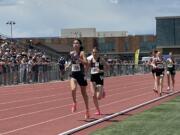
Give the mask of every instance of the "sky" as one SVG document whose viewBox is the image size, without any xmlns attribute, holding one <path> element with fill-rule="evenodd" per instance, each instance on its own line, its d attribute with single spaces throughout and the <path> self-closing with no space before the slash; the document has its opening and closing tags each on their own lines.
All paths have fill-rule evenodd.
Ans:
<svg viewBox="0 0 180 135">
<path fill-rule="evenodd" d="M 6 35 L 10 36 L 11 31 L 10 26 L 5 23 L 9 21 L 14 21 L 16 24 L 12 26 L 13 37 L 55 37 L 60 36 L 61 29 L 68 28 L 96 28 L 96 31 L 128 31 L 129 34 L 137 35 L 144 34 L 156 34 L 156 21 L 155 17 L 166 16 L 180 16 L 180 0 L 0 0 L 0 33 Z"/>
</svg>

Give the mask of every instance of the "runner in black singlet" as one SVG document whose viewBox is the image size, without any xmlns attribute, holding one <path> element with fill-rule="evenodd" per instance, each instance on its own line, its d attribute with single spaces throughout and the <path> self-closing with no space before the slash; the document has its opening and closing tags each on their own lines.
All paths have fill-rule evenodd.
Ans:
<svg viewBox="0 0 180 135">
<path fill-rule="evenodd" d="M 157 91 L 157 85 L 156 82 L 157 82 L 156 78 L 157 80 L 156 75 L 155 68 L 153 66 L 153 62 L 156 56 L 154 55 L 159 51 L 154 50 L 156 51 L 153 51 L 151 55 L 151 59 L 149 61 L 149 65 L 151 66 L 151 70 L 154 81 L 154 85 L 153 89 L 156 93 Z"/>
<path fill-rule="evenodd" d="M 97 48 L 93 48 L 92 53 L 92 55 L 88 57 L 88 61 L 90 69 L 90 89 L 93 96 L 94 105 L 95 105 L 97 112 L 94 114 L 99 115 L 101 114 L 98 102 L 98 99 L 100 99 L 104 97 L 105 96 L 104 85 L 104 65 L 107 69 L 108 65 L 105 61 L 103 57 L 100 57 L 98 53 L 98 49 Z"/>
<path fill-rule="evenodd" d="M 66 67 L 66 68 L 70 66 L 71 66 L 71 71 L 70 78 L 71 76 L 70 83 L 72 93 L 73 103 L 72 108 L 72 112 L 75 112 L 77 107 L 76 94 L 77 84 L 79 84 L 81 91 L 85 104 L 86 110 L 85 115 L 85 119 L 88 119 L 89 117 L 89 113 L 88 98 L 86 90 L 87 82 L 86 77 L 84 73 L 84 69 L 85 65 L 87 68 L 87 60 L 85 56 L 84 51 L 82 49 L 82 44 L 81 40 L 77 39 L 76 38 L 73 42 L 73 48 L 74 50 L 70 52 L 70 57 L 71 61 L 69 63 Z"/>
<path fill-rule="evenodd" d="M 175 79 L 176 70 L 175 69 L 175 61 L 173 57 L 171 52 L 169 53 L 169 57 L 166 61 L 167 71 L 167 81 L 168 85 L 167 90 L 170 91 L 174 91 Z M 172 88 L 170 87 L 170 83 L 172 80 Z"/>
<path fill-rule="evenodd" d="M 163 83 L 164 75 L 164 70 L 165 70 L 164 66 L 165 68 L 164 64 L 163 57 L 162 59 L 161 53 L 159 50 L 156 54 L 156 57 L 153 61 L 153 65 L 152 63 L 153 67 L 154 69 L 155 67 L 156 76 L 157 80 L 156 78 L 157 83 L 158 91 L 159 96 L 162 96 Z"/>
</svg>

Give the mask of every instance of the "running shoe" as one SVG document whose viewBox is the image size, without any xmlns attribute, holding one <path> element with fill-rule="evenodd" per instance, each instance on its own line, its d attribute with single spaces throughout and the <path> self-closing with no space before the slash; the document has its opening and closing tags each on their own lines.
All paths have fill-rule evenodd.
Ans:
<svg viewBox="0 0 180 135">
<path fill-rule="evenodd" d="M 173 88 L 169 90 L 170 93 L 174 92 L 174 88 Z"/>
<path fill-rule="evenodd" d="M 90 118 L 89 111 L 86 111 L 85 114 L 85 119 L 89 119 Z"/>
<path fill-rule="evenodd" d="M 157 91 L 154 87 L 153 91 L 156 93 L 158 93 L 158 89 Z"/>
<path fill-rule="evenodd" d="M 97 115 L 101 115 L 101 114 L 100 110 L 96 110 L 98 111 L 93 114 Z"/>
<path fill-rule="evenodd" d="M 168 86 L 167 91 L 170 91 L 170 87 L 169 88 Z"/>
</svg>

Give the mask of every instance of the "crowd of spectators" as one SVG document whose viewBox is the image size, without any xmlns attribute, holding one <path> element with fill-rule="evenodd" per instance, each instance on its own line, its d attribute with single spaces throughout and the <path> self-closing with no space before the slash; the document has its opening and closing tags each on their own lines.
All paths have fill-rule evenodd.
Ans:
<svg viewBox="0 0 180 135">
<path fill-rule="evenodd" d="M 17 42 L 12 42 L 0 41 L 0 85 L 8 85 L 26 83 L 35 83 L 40 82 L 38 83 L 47 82 L 53 80 L 63 80 L 68 78 L 68 74 L 65 70 L 65 64 L 68 60 L 68 56 L 64 58 L 60 56 L 59 60 L 52 62 L 49 58 L 45 53 L 39 50 L 32 48 L 28 45 L 23 45 Z M 109 58 L 105 58 L 108 62 L 110 66 L 110 69 L 106 73 L 107 76 L 113 76 L 125 74 L 134 74 L 135 70 L 135 68 L 134 61 L 130 60 L 123 60 L 119 58 L 113 59 Z M 148 66 L 147 68 L 143 66 L 142 68 L 144 71 L 144 69 L 148 71 Z"/>
<path fill-rule="evenodd" d="M 25 47 L 17 43 L 1 41 L 0 44 L 0 85 L 6 85 L 22 83 L 26 83 L 43 82 L 47 82 L 49 77 L 47 71 L 49 70 L 51 62 L 49 58 L 42 52 L 35 49 L 31 49 L 27 47 Z"/>
</svg>

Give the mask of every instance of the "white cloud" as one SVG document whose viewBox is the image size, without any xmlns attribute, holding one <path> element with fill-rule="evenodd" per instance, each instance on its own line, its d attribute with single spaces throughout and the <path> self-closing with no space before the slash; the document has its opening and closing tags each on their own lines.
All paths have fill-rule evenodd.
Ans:
<svg viewBox="0 0 180 135">
<path fill-rule="evenodd" d="M 25 4 L 25 1 L 23 0 L 18 0 L 17 3 L 20 4 Z"/>
<path fill-rule="evenodd" d="M 179 15 L 180 9 L 180 4 L 179 0 L 172 0 L 174 1 L 166 0 L 109 0 L 0 0 L 0 17 L 1 15 L 0 24 L 0 33 L 5 33 L 3 34 L 9 35 L 10 27 L 4 24 L 9 20 L 13 20 L 17 23 L 13 28 L 13 32 L 15 36 L 58 36 L 61 29 L 64 28 L 94 27 L 96 27 L 98 31 L 115 30 L 125 30 L 131 33 L 141 33 L 147 34 L 154 33 L 155 29 L 155 17 L 158 16 L 175 15 Z"/>
<path fill-rule="evenodd" d="M 119 0 L 108 0 L 111 2 L 109 3 L 118 4 L 119 2 Z"/>
<path fill-rule="evenodd" d="M 14 6 L 18 4 L 24 4 L 24 0 L 0 0 L 0 6 Z"/>
</svg>

